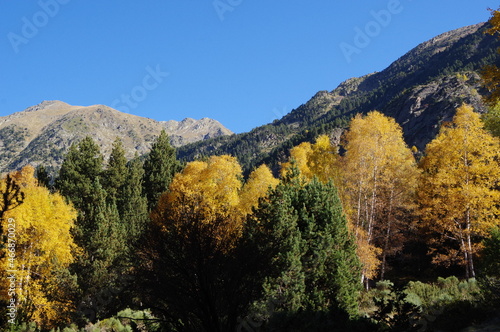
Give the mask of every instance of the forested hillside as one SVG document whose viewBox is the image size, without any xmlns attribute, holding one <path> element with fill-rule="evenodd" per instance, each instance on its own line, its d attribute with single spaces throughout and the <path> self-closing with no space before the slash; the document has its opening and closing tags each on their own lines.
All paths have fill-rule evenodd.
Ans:
<svg viewBox="0 0 500 332">
<path fill-rule="evenodd" d="M 87 136 L 71 144 L 54 179 L 44 165 L 27 165 L 0 178 L 0 329 L 13 332 L 184 331 L 230 332 L 235 331 L 463 331 L 500 330 L 500 290 L 500 69 L 494 65 L 498 44 L 494 35 L 500 28 L 500 11 L 493 11 L 490 26 L 480 25 L 459 29 L 422 44 L 382 72 L 344 82 L 333 92 L 319 92 L 315 97 L 280 120 L 241 135 L 223 137 L 176 150 L 165 130 L 154 136 L 148 153 L 129 159 L 122 138 L 116 136 L 106 159 L 96 137 Z"/>
<path fill-rule="evenodd" d="M 276 170 L 277 163 L 285 161 L 290 148 L 304 141 L 312 142 L 320 134 L 327 134 L 338 140 L 341 131 L 335 130 L 339 128 L 345 129 L 353 116 L 358 113 L 365 113 L 375 110 L 392 117 L 402 126 L 406 143 L 410 146 L 416 146 L 421 152 L 427 143 L 436 135 L 442 122 L 451 120 L 457 107 L 463 103 L 473 105 L 477 112 L 484 113 L 486 109 L 481 97 L 485 92 L 481 85 L 478 73 L 484 66 L 499 61 L 499 56 L 496 50 L 500 45 L 499 41 L 489 34 L 484 34 L 489 25 L 483 23 L 442 34 L 418 46 L 400 58 L 383 71 L 356 78 L 348 79 L 331 92 L 325 91 L 319 92 L 306 103 L 293 110 L 282 118 L 271 123 L 257 128 L 247 133 L 214 139 L 187 145 L 179 149 L 179 155 L 182 160 L 193 160 L 201 156 L 228 154 L 236 156 L 247 172 L 264 161 Z"/>
</svg>

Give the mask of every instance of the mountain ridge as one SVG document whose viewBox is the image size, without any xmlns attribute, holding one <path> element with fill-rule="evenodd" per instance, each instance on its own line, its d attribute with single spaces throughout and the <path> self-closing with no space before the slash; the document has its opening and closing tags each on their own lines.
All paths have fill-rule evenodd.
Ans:
<svg viewBox="0 0 500 332">
<path fill-rule="evenodd" d="M 171 142 L 175 146 L 222 135 L 229 135 L 233 133 L 217 121 L 207 118 L 196 120 L 188 118 L 181 121 L 160 121 L 121 112 L 104 105 L 74 106 L 61 101 L 44 101 L 39 104 L 29 107 L 24 110 L 0 118 L 0 172 L 9 171 L 23 166 L 29 163 L 35 166 L 42 163 L 48 166 L 58 167 L 61 163 L 64 155 L 71 144 L 80 140 L 86 136 L 92 136 L 100 146 L 105 156 L 110 154 L 112 143 L 116 137 L 121 138 L 124 144 L 127 158 L 132 158 L 136 153 L 141 154 L 147 153 L 154 138 L 163 128 L 170 136 Z"/>
<path fill-rule="evenodd" d="M 465 102 L 473 105 L 478 112 L 485 112 L 486 108 L 481 97 L 487 93 L 481 86 L 479 72 L 485 65 L 500 62 L 500 57 L 496 50 L 500 47 L 500 42 L 494 37 L 485 33 L 488 23 L 480 23 L 446 32 L 418 45 L 404 54 L 382 71 L 347 79 L 332 90 L 319 91 L 308 101 L 272 123 L 255 128 L 250 132 L 189 144 L 179 148 L 179 156 L 186 161 L 213 154 L 232 154 L 238 158 L 247 172 L 262 163 L 270 165 L 276 171 L 280 163 L 288 159 L 288 149 L 305 141 L 313 141 L 320 134 L 328 134 L 334 142 L 339 143 L 341 133 L 355 114 L 377 110 L 394 118 L 402 126 L 406 143 L 422 151 L 427 143 L 436 135 L 442 122 L 450 120 L 454 114 L 456 108 Z"/>
</svg>

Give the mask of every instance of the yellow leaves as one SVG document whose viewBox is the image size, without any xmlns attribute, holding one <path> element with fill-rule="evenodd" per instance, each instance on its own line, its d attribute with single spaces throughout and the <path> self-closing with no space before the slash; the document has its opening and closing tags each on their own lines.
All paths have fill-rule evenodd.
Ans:
<svg viewBox="0 0 500 332">
<path fill-rule="evenodd" d="M 370 279 L 375 279 L 378 275 L 381 263 L 378 257 L 382 254 L 382 250 L 370 244 L 368 240 L 367 233 L 362 229 L 358 227 L 356 234 L 357 254 L 361 263 L 363 267 L 362 273 L 365 278 Z"/>
<path fill-rule="evenodd" d="M 168 192 L 163 195 L 160 199 L 159 206 L 166 204 L 172 206 L 176 204 L 192 203 L 197 202 L 192 206 L 196 213 L 201 213 L 207 218 L 206 221 L 209 222 L 211 217 L 217 213 L 228 214 L 239 204 L 239 198 L 238 193 L 241 188 L 242 169 L 234 157 L 226 156 L 215 156 L 210 158 L 207 162 L 199 161 L 188 163 L 183 171 L 175 175 Z"/>
<path fill-rule="evenodd" d="M 240 237 L 245 217 L 258 202 L 259 198 L 265 195 L 269 187 L 277 185 L 277 181 L 266 166 L 261 166 L 253 172 L 243 188 L 242 183 L 242 171 L 240 165 L 234 157 L 226 156 L 214 156 L 205 161 L 196 161 L 188 163 L 183 171 L 175 175 L 168 191 L 161 196 L 157 208 L 152 214 L 153 220 L 162 226 L 163 231 L 173 231 L 181 233 L 193 227 L 202 227 L 207 237 L 212 237 L 217 241 L 220 248 L 231 248 L 233 242 Z M 188 226 L 191 221 L 202 225 Z"/>
<path fill-rule="evenodd" d="M 305 142 L 291 149 L 290 154 L 291 154 L 290 158 L 295 162 L 295 166 L 299 169 L 301 176 L 309 181 L 315 176 L 324 183 L 332 180 L 336 183 L 338 181 L 339 175 L 337 161 L 338 159 L 337 148 L 332 145 L 328 136 L 326 135 L 322 135 L 317 138 L 315 144 Z M 283 176 L 289 172 L 292 165 L 291 161 L 282 165 L 281 172 Z"/>
<path fill-rule="evenodd" d="M 490 28 L 487 32 L 492 35 L 496 34 L 496 33 L 500 32 L 500 11 L 496 10 L 492 11 L 492 16 L 488 22 L 489 22 L 491 27 Z"/>
<path fill-rule="evenodd" d="M 27 166 L 20 171 L 12 174 L 18 184 L 20 184 L 25 195 L 25 200 L 20 206 L 6 213 L 4 223 L 4 230 L 9 217 L 15 220 L 15 261 L 16 277 L 20 286 L 16 292 L 18 302 L 28 310 L 33 308 L 31 313 L 36 322 L 45 326 L 49 326 L 57 321 L 68 307 L 68 303 L 63 303 L 47 298 L 45 291 L 54 280 L 50 280 L 54 270 L 66 267 L 73 262 L 73 253 L 78 252 L 71 235 L 70 230 L 76 218 L 77 213 L 70 205 L 66 204 L 62 196 L 57 193 L 52 194 L 44 187 L 38 186 L 33 167 Z M 12 270 L 11 261 L 8 260 L 8 256 L 4 256 L 0 263 L 3 271 Z M 5 278 L 2 278 L 2 291 L 6 290 Z"/>
<path fill-rule="evenodd" d="M 500 193 L 497 189 L 500 177 L 500 169 L 498 157 L 499 141 L 484 130 L 479 114 L 475 113 L 470 106 L 462 105 L 458 109 L 451 125 L 442 128 L 438 136 L 427 146 L 426 155 L 421 162 L 421 166 L 424 172 L 420 180 L 418 200 L 421 206 L 422 221 L 431 229 L 447 237 L 455 238 L 460 244 L 462 253 L 471 260 L 470 256 L 477 251 L 478 242 L 472 243 L 477 236 L 484 236 L 489 228 L 499 224 L 497 204 L 500 200 Z M 471 261 L 464 259 L 465 264 L 469 265 L 469 272 L 473 273 Z M 449 254 L 453 255 L 454 251 L 450 249 Z"/>
<path fill-rule="evenodd" d="M 269 168 L 265 165 L 261 165 L 251 173 L 241 192 L 240 197 L 240 207 L 242 212 L 246 215 L 251 213 L 253 208 L 257 207 L 259 202 L 259 198 L 265 197 L 270 188 L 274 188 L 279 184 L 279 180 L 275 178 Z"/>
</svg>

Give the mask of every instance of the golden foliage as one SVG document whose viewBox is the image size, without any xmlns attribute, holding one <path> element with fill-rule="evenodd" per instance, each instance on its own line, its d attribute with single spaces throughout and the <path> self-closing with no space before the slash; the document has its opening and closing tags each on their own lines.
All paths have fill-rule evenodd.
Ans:
<svg viewBox="0 0 500 332">
<path fill-rule="evenodd" d="M 344 137 L 346 153 L 341 163 L 343 168 L 343 182 L 339 189 L 345 205 L 348 218 L 352 224 L 358 239 L 358 246 L 368 248 L 375 245 L 382 249 L 383 257 L 401 247 L 401 237 L 396 235 L 404 226 L 404 218 L 400 211 L 412 208 L 413 199 L 418 177 L 418 170 L 414 156 L 403 140 L 401 127 L 391 118 L 385 116 L 377 111 L 373 111 L 364 116 L 358 115 L 353 119 Z M 378 251 L 371 248 L 361 251 L 368 256 L 359 258 L 364 263 L 366 276 L 375 275 L 373 259 L 373 253 Z"/>
<path fill-rule="evenodd" d="M 169 188 L 160 198 L 157 209 L 152 213 L 152 219 L 161 225 L 164 231 L 173 231 L 180 234 L 190 227 L 189 223 L 196 222 L 201 224 L 192 227 L 200 227 L 207 237 L 213 238 L 220 250 L 228 250 L 240 236 L 242 230 L 244 215 L 240 208 L 240 197 L 242 170 L 235 157 L 226 156 L 213 156 L 207 161 L 196 161 L 188 163 L 182 172 L 175 175 Z"/>
<path fill-rule="evenodd" d="M 253 208 L 258 207 L 259 199 L 266 196 L 270 188 L 274 188 L 279 184 L 279 180 L 274 177 L 270 169 L 264 164 L 257 168 L 251 173 L 240 194 L 240 208 L 243 214 L 247 215 L 251 213 Z"/>
<path fill-rule="evenodd" d="M 338 184 L 339 176 L 338 157 L 337 148 L 331 144 L 329 137 L 326 135 L 319 136 L 314 144 L 305 142 L 291 149 L 290 154 L 291 154 L 290 158 L 295 162 L 295 166 L 299 169 L 301 176 L 310 181 L 315 175 L 321 182 L 325 183 L 331 180 L 336 184 Z M 289 172 L 292 165 L 292 161 L 282 164 L 281 172 L 283 176 Z"/>
<path fill-rule="evenodd" d="M 6 250 L 0 263 L 2 267 L 2 274 L 14 269 L 17 282 L 16 293 L 18 305 L 31 315 L 31 319 L 43 326 L 52 326 L 56 323 L 60 323 L 73 308 L 71 301 L 62 295 L 55 299 L 47 295 L 55 291 L 64 292 L 63 288 L 58 290 L 57 284 L 61 280 L 55 280 L 55 271 L 66 268 L 73 262 L 73 254 L 77 249 L 70 232 L 77 215 L 76 211 L 64 201 L 63 197 L 57 193 L 52 194 L 45 187 L 39 186 L 34 176 L 34 167 L 26 166 L 21 171 L 11 174 L 22 188 L 25 195 L 25 201 L 20 206 L 6 213 L 4 220 L 4 229 L 11 228 L 13 236 L 8 236 L 14 240 L 10 248 L 14 249 L 15 257 L 11 258 Z M 1 296 L 6 298 L 8 289 L 7 280 L 4 274 L 1 280 Z"/>
<path fill-rule="evenodd" d="M 464 105 L 458 108 L 452 123 L 448 126 L 443 126 L 438 136 L 427 146 L 426 155 L 421 162 L 421 166 L 424 172 L 421 178 L 418 195 L 421 211 L 423 225 L 444 236 L 433 244 L 439 246 L 441 240 L 456 240 L 460 247 L 461 255 L 460 262 L 466 266 L 468 276 L 474 276 L 473 256 L 477 251 L 480 239 L 484 237 L 491 226 L 499 225 L 498 212 L 498 203 L 500 199 L 500 193 L 497 189 L 499 184 L 500 175 L 499 156 L 499 141 L 484 130 L 479 114 L 475 113 L 470 106 Z M 435 256 L 435 262 L 442 262 L 456 256 L 456 250 L 449 248 L 448 255 L 442 254 Z"/>
</svg>

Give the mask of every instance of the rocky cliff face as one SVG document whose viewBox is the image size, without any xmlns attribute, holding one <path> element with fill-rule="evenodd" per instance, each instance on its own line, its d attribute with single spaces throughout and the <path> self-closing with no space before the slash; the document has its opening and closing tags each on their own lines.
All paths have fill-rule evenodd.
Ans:
<svg viewBox="0 0 500 332">
<path fill-rule="evenodd" d="M 113 142 L 117 136 L 122 140 L 127 153 L 127 158 L 132 158 L 136 153 L 140 155 L 148 152 L 152 143 L 161 130 L 165 129 L 170 136 L 173 145 L 179 146 L 184 144 L 233 133 L 216 121 L 206 118 L 200 120 L 188 119 L 179 122 L 175 121 L 160 122 L 154 120 L 120 112 L 104 105 L 95 105 L 86 107 L 72 106 L 60 101 L 44 101 L 44 102 L 8 116 L 0 117 L 0 172 L 16 169 L 29 163 L 35 166 L 39 164 L 56 167 L 60 165 L 67 150 L 71 144 L 80 140 L 86 136 L 91 136 L 100 146 L 105 156 L 109 154 Z"/>
<path fill-rule="evenodd" d="M 385 70 L 360 77 L 348 79 L 332 91 L 320 91 L 308 101 L 280 119 L 270 124 L 256 128 L 252 132 L 187 145 L 180 148 L 179 153 L 184 160 L 191 160 L 200 155 L 228 153 L 237 156 L 247 172 L 264 161 L 277 169 L 279 163 L 287 158 L 288 150 L 293 146 L 305 141 L 313 141 L 320 134 L 329 134 L 337 143 L 342 128 L 346 128 L 351 118 L 358 113 L 365 114 L 373 110 L 377 110 L 396 119 L 403 129 L 406 142 L 422 151 L 426 145 L 437 133 L 442 123 L 451 120 L 457 107 L 464 103 L 471 104 L 477 112 L 485 112 L 486 108 L 482 102 L 481 96 L 486 93 L 481 87 L 479 72 L 486 65 L 500 62 L 500 56 L 497 50 L 500 44 L 496 37 L 485 34 L 487 23 L 481 23 L 445 33 L 419 45 L 395 61 Z"/>
</svg>

